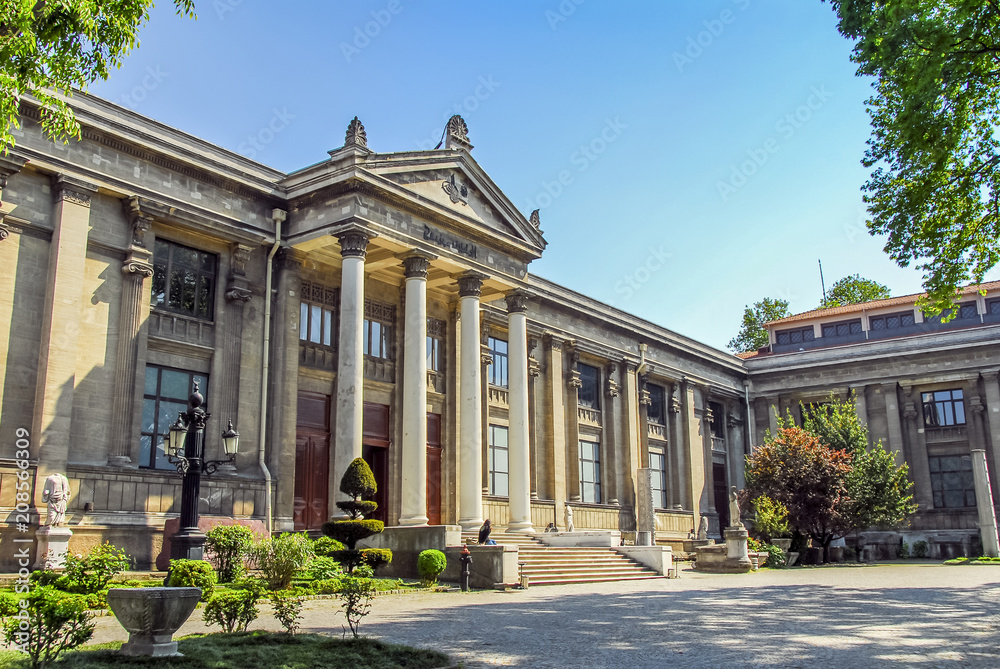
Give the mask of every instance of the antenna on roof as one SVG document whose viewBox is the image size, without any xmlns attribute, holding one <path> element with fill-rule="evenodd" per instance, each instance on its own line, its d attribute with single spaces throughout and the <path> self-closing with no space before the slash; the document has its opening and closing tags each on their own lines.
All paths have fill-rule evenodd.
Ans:
<svg viewBox="0 0 1000 669">
<path fill-rule="evenodd" d="M 823 295 L 822 304 L 826 308 L 827 298 L 825 287 L 825 281 L 823 275 L 822 264 L 821 259 L 818 260 L 819 266 L 819 270 L 820 274 L 822 291 Z"/>
</svg>

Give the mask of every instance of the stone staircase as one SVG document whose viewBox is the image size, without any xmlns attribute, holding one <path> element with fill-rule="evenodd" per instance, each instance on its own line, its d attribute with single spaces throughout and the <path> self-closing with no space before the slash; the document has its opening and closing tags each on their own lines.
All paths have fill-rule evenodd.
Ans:
<svg viewBox="0 0 1000 669">
<path fill-rule="evenodd" d="M 663 579 L 662 575 L 633 561 L 610 548 L 598 547 L 551 547 L 530 536 L 522 535 L 508 535 L 501 531 L 494 531 L 490 537 L 499 544 L 517 546 L 519 550 L 519 561 L 524 562 L 523 573 L 529 576 L 529 586 L 608 582 L 628 580 Z M 471 545 L 476 543 L 477 533 L 463 533 L 462 538 L 464 543 Z"/>
</svg>

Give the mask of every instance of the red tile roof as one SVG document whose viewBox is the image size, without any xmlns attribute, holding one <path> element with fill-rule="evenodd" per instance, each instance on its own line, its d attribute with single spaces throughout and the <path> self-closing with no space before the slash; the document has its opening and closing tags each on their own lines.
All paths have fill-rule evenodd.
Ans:
<svg viewBox="0 0 1000 669">
<path fill-rule="evenodd" d="M 848 305 L 808 311 L 766 323 L 765 326 L 770 326 L 803 321 L 821 317 L 858 313 L 864 310 L 869 310 L 895 306 L 911 305 L 926 293 L 914 294 Z M 962 289 L 961 295 L 969 295 L 983 290 L 988 291 L 1000 289 L 1000 280 L 981 284 L 968 286 Z"/>
</svg>

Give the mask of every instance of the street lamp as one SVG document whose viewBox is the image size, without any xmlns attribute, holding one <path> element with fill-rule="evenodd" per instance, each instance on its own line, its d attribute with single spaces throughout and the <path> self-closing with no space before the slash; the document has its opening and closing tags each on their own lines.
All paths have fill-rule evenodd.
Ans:
<svg viewBox="0 0 1000 669">
<path fill-rule="evenodd" d="M 234 462 L 238 449 L 239 435 L 229 419 L 228 428 L 221 434 L 227 459 L 211 461 L 204 460 L 204 434 L 207 421 L 210 416 L 203 408 L 205 400 L 196 381 L 188 402 L 188 411 L 179 413 L 177 422 L 171 426 L 164 445 L 168 460 L 183 477 L 180 520 L 180 528 L 171 541 L 171 559 L 203 559 L 205 536 L 198 530 L 201 474 L 209 476 L 215 473 L 220 465 Z"/>
</svg>

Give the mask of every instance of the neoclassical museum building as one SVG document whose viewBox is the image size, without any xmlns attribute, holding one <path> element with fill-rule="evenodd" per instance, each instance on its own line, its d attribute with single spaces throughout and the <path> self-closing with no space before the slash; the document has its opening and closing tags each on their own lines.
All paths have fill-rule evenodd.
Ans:
<svg viewBox="0 0 1000 669">
<path fill-rule="evenodd" d="M 524 532 L 562 526 L 569 506 L 577 529 L 636 530 L 637 471 L 650 468 L 657 542 L 681 542 L 707 517 L 711 536 L 728 524 L 727 489 L 741 486 L 744 457 L 775 425 L 775 411 L 797 413 L 799 404 L 853 392 L 873 435 L 908 460 L 920 508 L 909 528 L 882 540 L 921 536 L 943 554 L 968 548 L 978 528 L 969 452 L 985 448 L 993 477 L 1000 468 L 1000 283 L 969 290 L 954 320 L 924 319 L 913 296 L 798 315 L 770 325 L 772 345 L 744 359 L 705 345 L 534 275 L 529 266 L 546 249 L 538 212 L 521 213 L 474 159 L 465 122 L 453 116 L 437 149 L 376 154 L 359 119 L 347 123 L 344 144 L 316 163 L 288 175 L 87 94 L 72 98 L 83 137 L 65 144 L 44 139 L 37 108 L 26 102 L 15 149 L 0 158 L 0 504 L 8 523 L 0 527 L 0 564 L 12 565 L 19 434 L 29 433 L 31 500 L 44 513 L 41 482 L 53 472 L 67 475 L 73 494 L 66 517 L 78 550 L 105 539 L 125 547 L 143 569 L 163 551 L 164 525 L 180 511 L 181 478 L 164 453 L 164 439 L 196 385 L 207 401 L 206 457 L 225 460 L 221 436 L 230 423 L 241 434 L 237 458 L 201 481 L 202 518 L 250 520 L 274 532 L 317 530 L 336 510 L 341 476 L 351 459 L 364 457 L 378 480 L 378 516 L 390 526 L 455 525 L 474 530 L 488 517 L 501 531 Z"/>
</svg>

